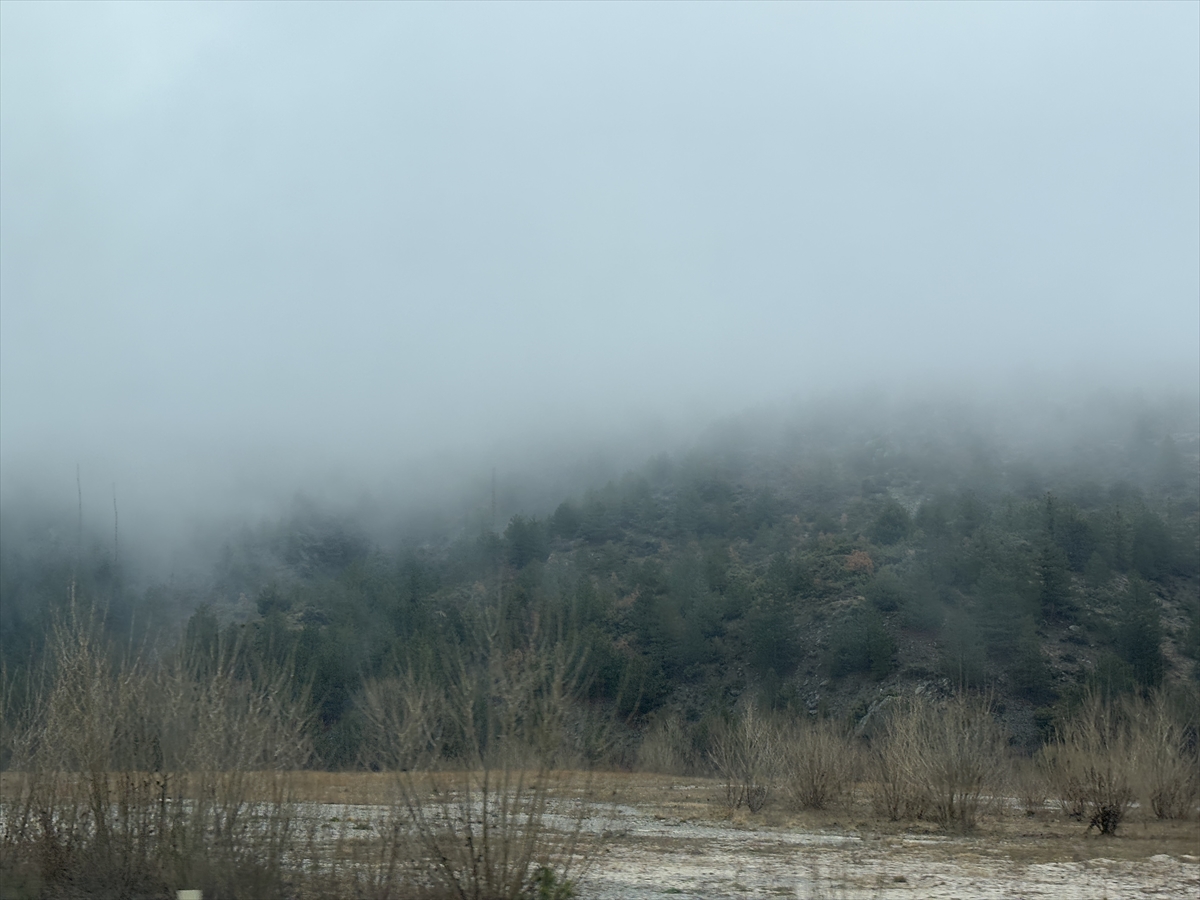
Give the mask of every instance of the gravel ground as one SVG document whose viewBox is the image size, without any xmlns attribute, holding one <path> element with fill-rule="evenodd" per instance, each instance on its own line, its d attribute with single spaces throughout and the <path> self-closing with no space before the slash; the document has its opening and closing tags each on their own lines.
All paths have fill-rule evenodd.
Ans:
<svg viewBox="0 0 1200 900">
<path fill-rule="evenodd" d="M 916 822 L 910 831 L 898 826 L 887 831 L 879 823 L 837 824 L 831 815 L 819 823 L 785 816 L 722 817 L 714 785 L 632 776 L 624 782 L 601 779 L 588 793 L 612 799 L 590 805 L 582 829 L 596 838 L 598 848 L 578 883 L 581 900 L 646 900 L 671 897 L 719 900 L 730 898 L 1049 898 L 1096 900 L 1103 898 L 1200 898 L 1200 826 L 1195 822 L 1128 826 L 1124 838 L 1087 836 L 1079 823 L 1047 817 L 1027 821 L 1007 814 L 969 837 L 939 834 Z M 374 831 L 384 810 L 379 806 L 307 803 L 309 814 Z M 573 821 L 569 803 L 546 823 L 567 828 Z"/>
<path fill-rule="evenodd" d="M 573 874 L 581 900 L 647 900 L 673 897 L 712 900 L 731 898 L 1006 898 L 1052 898 L 1088 900 L 1107 898 L 1200 898 L 1200 822 L 1159 822 L 1141 810 L 1113 837 L 1086 833 L 1085 826 L 1047 807 L 1032 818 L 1003 805 L 970 836 L 942 834 L 925 822 L 887 823 L 872 818 L 865 803 L 828 814 L 794 814 L 773 807 L 753 816 L 722 809 L 720 785 L 704 779 L 686 781 L 665 776 L 614 774 L 582 776 L 566 772 L 557 789 L 547 827 L 566 830 L 579 823 L 577 812 L 583 809 L 582 831 L 594 842 L 588 867 Z M 348 849 L 380 847 L 379 835 L 390 834 L 389 815 L 405 813 L 387 808 L 395 785 L 387 776 L 308 772 L 298 779 L 298 836 L 305 837 L 292 862 L 306 866 L 341 858 L 354 871 L 371 856 L 346 856 Z"/>
<path fill-rule="evenodd" d="M 581 886 L 583 896 L 604 900 L 645 900 L 670 897 L 715 899 L 756 897 L 839 898 L 1054 898 L 1087 900 L 1130 897 L 1155 898 L 1200 897 L 1200 857 L 1158 854 L 1142 860 L 1117 860 L 1100 857 L 1076 861 L 1020 863 L 1003 851 L 981 852 L 978 840 L 897 836 L 875 837 L 843 832 L 800 832 L 770 828 L 731 828 L 692 823 L 662 823 L 636 812 L 621 818 L 622 834 L 608 838 Z"/>
</svg>

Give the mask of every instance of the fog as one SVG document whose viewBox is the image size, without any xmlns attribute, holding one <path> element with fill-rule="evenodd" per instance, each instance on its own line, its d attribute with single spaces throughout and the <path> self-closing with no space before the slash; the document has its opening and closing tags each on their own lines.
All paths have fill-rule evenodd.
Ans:
<svg viewBox="0 0 1200 900">
<path fill-rule="evenodd" d="M 1200 14 L 1197 4 L 798 5 L 5 4 L 0 9 L 0 487 L 8 511 L 34 501 L 74 510 L 77 466 L 90 518 L 109 517 L 115 489 L 123 528 L 160 535 L 196 516 L 265 514 L 298 492 L 353 506 L 485 496 L 492 468 L 543 502 L 658 453 L 685 447 L 728 416 L 851 394 L 948 398 L 948 410 L 1002 395 L 1010 410 L 1108 391 L 1113 396 L 1186 396 L 1200 379 Z"/>
</svg>

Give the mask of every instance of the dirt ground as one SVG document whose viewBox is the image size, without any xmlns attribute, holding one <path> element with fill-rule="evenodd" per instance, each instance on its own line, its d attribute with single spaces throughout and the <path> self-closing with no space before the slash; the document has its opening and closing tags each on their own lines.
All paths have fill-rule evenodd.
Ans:
<svg viewBox="0 0 1200 900">
<path fill-rule="evenodd" d="M 888 823 L 871 816 L 865 804 L 819 814 L 792 814 L 770 805 L 759 814 L 731 813 L 722 805 L 723 787 L 713 780 L 640 774 L 608 773 L 564 778 L 564 793 L 590 797 L 585 828 L 596 840 L 590 863 L 578 881 L 581 897 L 602 900 L 649 900 L 653 898 L 932 898 L 1151 898 L 1200 897 L 1200 821 L 1162 823 L 1135 810 L 1116 836 L 1100 836 L 1049 807 L 1032 818 L 1013 808 L 991 815 L 970 835 L 947 834 L 924 822 Z M 389 776 L 305 773 L 297 786 L 301 798 L 322 814 L 368 822 L 390 791 Z"/>
</svg>

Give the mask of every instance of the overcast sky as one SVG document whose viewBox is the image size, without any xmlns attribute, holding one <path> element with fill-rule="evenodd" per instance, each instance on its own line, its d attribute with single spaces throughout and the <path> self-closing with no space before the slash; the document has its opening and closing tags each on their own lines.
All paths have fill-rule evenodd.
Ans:
<svg viewBox="0 0 1200 900">
<path fill-rule="evenodd" d="M 302 480 L 309 465 L 380 471 L 380 461 L 447 452 L 518 434 L 632 429 L 648 419 L 737 409 L 801 393 L 869 382 L 983 383 L 1019 377 L 1194 383 L 1200 358 L 1200 4 L 287 4 L 0 3 L 0 458 L 4 488 L 51 476 L 73 491 L 76 460 L 102 484 L 224 478 L 240 460 L 269 458 L 273 478 Z"/>
</svg>

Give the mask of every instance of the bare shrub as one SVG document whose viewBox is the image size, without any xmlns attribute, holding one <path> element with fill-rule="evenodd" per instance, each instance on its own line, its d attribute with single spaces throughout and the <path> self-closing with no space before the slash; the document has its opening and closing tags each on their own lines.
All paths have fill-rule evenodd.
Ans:
<svg viewBox="0 0 1200 900">
<path fill-rule="evenodd" d="M 830 720 L 824 719 L 815 721 L 802 721 L 791 726 L 784 734 L 784 744 L 780 757 L 783 787 L 790 802 L 795 808 L 821 810 L 843 801 L 856 780 L 859 767 L 859 750 L 845 728 Z"/>
<path fill-rule="evenodd" d="M 493 636 L 445 664 L 437 676 L 413 674 L 369 683 L 359 704 L 375 732 L 374 762 L 401 769 L 391 807 L 332 836 L 293 800 L 290 773 L 309 762 L 307 696 L 294 688 L 289 670 L 264 667 L 243 647 L 218 645 L 152 663 L 135 655 L 121 662 L 101 640 L 95 619 L 74 608 L 51 636 L 51 664 L 24 720 L 6 719 L 14 764 L 20 775 L 0 808 L 0 864 L 6 888 L 42 896 L 163 896 L 180 887 L 202 890 L 206 896 L 262 900 L 300 894 L 373 897 L 567 898 L 586 856 L 582 835 L 586 797 L 560 798 L 563 781 L 553 767 L 578 756 L 574 745 L 604 729 L 573 711 L 582 659 L 560 643 L 531 641 L 522 648 L 501 647 Z"/>
<path fill-rule="evenodd" d="M 312 756 L 306 732 L 309 719 L 305 698 L 293 695 L 289 671 L 260 672 L 253 681 L 239 670 L 244 663 L 240 647 L 220 648 L 214 658 L 181 655 L 160 666 L 152 680 L 150 709 L 157 711 L 157 732 L 163 771 L 160 793 L 171 813 L 166 819 L 172 846 L 183 850 L 166 854 L 172 882 L 210 886 L 210 893 L 227 894 L 234 888 L 245 895 L 271 896 L 287 881 L 286 858 L 295 840 L 296 814 L 288 774 L 306 764 Z"/>
<path fill-rule="evenodd" d="M 1015 764 L 1012 771 L 1012 785 L 1021 808 L 1027 817 L 1033 817 L 1045 809 L 1049 793 L 1048 785 L 1043 773 L 1036 763 L 1027 759 L 1020 759 Z"/>
<path fill-rule="evenodd" d="M 724 783 L 726 804 L 732 811 L 745 804 L 753 813 L 762 809 L 770 799 L 778 769 L 780 745 L 778 729 L 770 718 L 759 711 L 756 704 L 750 702 L 741 707 L 732 720 L 716 731 L 710 752 L 710 759 L 718 775 Z"/>
<path fill-rule="evenodd" d="M 1114 833 L 1136 798 L 1135 774 L 1138 764 L 1136 756 L 1139 742 L 1134 735 L 1134 720 L 1128 709 L 1106 701 L 1099 693 L 1093 692 L 1086 696 L 1079 709 L 1059 727 L 1055 736 L 1039 753 L 1039 764 L 1061 809 L 1071 817 L 1089 820 L 1088 830 L 1094 827 L 1104 834 Z"/>
<path fill-rule="evenodd" d="M 656 719 L 644 733 L 637 755 L 637 768 L 642 771 L 673 775 L 682 775 L 688 773 L 690 766 L 689 751 L 691 743 L 679 715 L 669 714 Z"/>
<path fill-rule="evenodd" d="M 530 896 L 567 897 L 587 855 L 582 835 L 584 799 L 552 801 L 551 791 L 564 788 L 564 776 L 555 770 L 571 747 L 566 735 L 582 660 L 563 644 L 531 642 L 520 650 L 501 647 L 494 628 L 486 631 L 476 647 L 447 663 L 436 678 L 430 675 L 371 683 L 364 694 L 363 708 L 375 731 L 375 747 L 396 743 L 384 756 L 400 766 L 397 782 L 402 823 L 393 826 L 409 838 L 405 867 L 417 874 L 405 886 L 406 896 L 481 898 L 507 900 Z"/>
<path fill-rule="evenodd" d="M 988 701 L 961 693 L 940 707 L 919 696 L 895 704 L 873 756 L 873 798 L 877 807 L 892 819 L 921 815 L 947 827 L 969 830 L 975 827 L 979 816 L 1005 782 L 1007 763 L 1004 732 L 993 716 Z"/>
<path fill-rule="evenodd" d="M 14 743 L 13 768 L 22 773 L 17 793 L 5 798 L 1 834 L 7 876 L 42 884 L 42 894 L 153 895 L 179 885 L 200 888 L 210 895 L 271 897 L 283 890 L 285 856 L 293 820 L 285 771 L 306 761 L 304 704 L 290 701 L 289 680 L 284 672 L 253 685 L 234 674 L 233 652 L 213 671 L 200 672 L 193 657 L 154 666 L 135 656 L 119 662 L 99 639 L 96 618 L 73 602 L 67 616 L 55 626 L 50 643 L 50 664 L 41 690 L 32 698 L 30 715 Z"/>
<path fill-rule="evenodd" d="M 916 778 L 911 762 L 920 743 L 915 711 L 919 705 L 911 699 L 895 700 L 890 704 L 883 726 L 873 738 L 867 757 L 867 768 L 871 801 L 877 813 L 893 821 L 922 817 L 929 803 L 927 787 Z"/>
<path fill-rule="evenodd" d="M 603 704 L 573 701 L 568 703 L 564 720 L 559 765 L 585 771 L 600 767 L 629 768 L 636 756 L 638 741 L 637 730 L 628 722 L 615 717 L 612 708 Z"/>
<path fill-rule="evenodd" d="M 926 705 L 920 718 L 922 740 L 917 759 L 917 777 L 924 780 L 929 789 L 931 817 L 940 824 L 953 825 L 964 830 L 974 828 L 980 814 L 1005 784 L 1007 772 L 1006 735 L 993 715 L 989 701 L 961 693 L 939 709 Z"/>
<path fill-rule="evenodd" d="M 364 737 L 364 762 L 369 766 L 398 771 L 420 766 L 429 766 L 441 757 L 445 738 L 443 721 L 444 715 L 445 693 L 427 673 L 419 676 L 410 669 L 401 676 L 365 680 L 359 699 L 359 706 L 368 725 Z"/>
<path fill-rule="evenodd" d="M 1155 816 L 1161 819 L 1184 819 L 1191 815 L 1200 787 L 1200 759 L 1197 754 L 1194 723 L 1188 723 L 1185 714 L 1173 705 L 1165 690 L 1155 690 L 1146 701 L 1133 701 L 1131 713 L 1135 721 L 1137 749 L 1135 753 L 1141 790 Z"/>
</svg>

